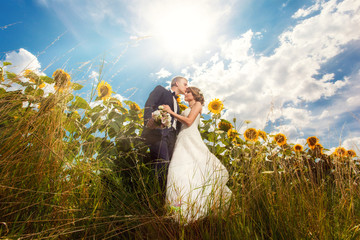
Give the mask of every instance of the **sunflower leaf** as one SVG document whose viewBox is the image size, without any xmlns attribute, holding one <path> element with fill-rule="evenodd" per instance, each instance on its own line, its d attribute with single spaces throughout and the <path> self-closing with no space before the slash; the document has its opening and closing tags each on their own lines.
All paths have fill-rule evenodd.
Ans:
<svg viewBox="0 0 360 240">
<path fill-rule="evenodd" d="M 75 109 L 77 108 L 86 109 L 90 109 L 90 107 L 86 100 L 78 96 L 75 97 L 75 102 L 73 102 L 71 106 L 75 108 Z"/>
<path fill-rule="evenodd" d="M 6 71 L 7 77 L 8 79 L 13 80 L 18 76 L 14 73 Z"/>
<path fill-rule="evenodd" d="M 44 90 L 40 89 L 38 89 L 36 90 L 34 95 L 37 96 L 43 96 L 44 94 Z"/>
<path fill-rule="evenodd" d="M 120 129 L 119 125 L 115 122 L 111 122 L 109 125 L 110 129 L 109 127 L 108 133 L 110 138 L 113 138 L 117 136 L 120 130 Z"/>
<path fill-rule="evenodd" d="M 108 114 L 108 118 L 110 119 L 114 119 L 113 118 L 121 116 L 120 114 L 114 111 L 112 111 Z"/>
<path fill-rule="evenodd" d="M 32 86 L 29 86 L 25 89 L 25 93 L 29 95 L 32 95 L 33 94 L 35 90 Z"/>
<path fill-rule="evenodd" d="M 129 106 L 135 102 L 128 100 L 127 100 L 122 101 L 127 105 Z"/>
<path fill-rule="evenodd" d="M 83 85 L 81 85 L 77 83 L 72 83 L 72 84 L 71 88 L 76 91 L 77 90 L 79 90 L 83 88 Z"/>
<path fill-rule="evenodd" d="M 46 83 L 50 84 L 54 83 L 54 80 L 51 78 L 47 76 L 40 76 L 40 80 L 44 81 Z"/>
<path fill-rule="evenodd" d="M 74 97 L 73 94 L 69 94 L 66 98 L 66 102 L 71 102 L 69 101 L 73 100 Z"/>
<path fill-rule="evenodd" d="M 98 112 L 94 114 L 91 116 L 92 123 L 93 121 L 95 123 L 99 118 L 100 120 L 100 117 L 104 115 L 104 113 Z"/>
</svg>

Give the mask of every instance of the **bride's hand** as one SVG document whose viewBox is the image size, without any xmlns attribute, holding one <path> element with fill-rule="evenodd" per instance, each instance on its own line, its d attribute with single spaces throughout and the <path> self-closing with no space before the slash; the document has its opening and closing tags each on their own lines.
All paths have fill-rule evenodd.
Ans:
<svg viewBox="0 0 360 240">
<path fill-rule="evenodd" d="M 172 111 L 169 105 L 162 105 L 164 111 L 168 112 L 169 113 Z"/>
</svg>

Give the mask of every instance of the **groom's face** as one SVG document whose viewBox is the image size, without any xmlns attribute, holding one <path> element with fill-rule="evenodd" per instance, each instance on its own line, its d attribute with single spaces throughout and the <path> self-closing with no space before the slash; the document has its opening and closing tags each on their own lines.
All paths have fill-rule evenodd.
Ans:
<svg viewBox="0 0 360 240">
<path fill-rule="evenodd" d="M 180 95 L 181 94 L 185 94 L 186 90 L 188 86 L 188 82 L 187 80 L 182 78 L 183 79 L 181 79 L 176 83 L 179 90 Z"/>
</svg>

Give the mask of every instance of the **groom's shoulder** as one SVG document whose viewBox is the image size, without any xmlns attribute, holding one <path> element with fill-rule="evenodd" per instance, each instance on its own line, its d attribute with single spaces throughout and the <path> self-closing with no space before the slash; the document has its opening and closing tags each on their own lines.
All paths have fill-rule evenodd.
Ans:
<svg viewBox="0 0 360 240">
<path fill-rule="evenodd" d="M 158 85 L 154 88 L 153 92 L 163 92 L 167 91 L 166 88 L 160 85 Z"/>
<path fill-rule="evenodd" d="M 157 85 L 154 89 L 154 90 L 158 89 L 161 90 L 159 89 L 163 90 L 166 90 L 165 87 L 161 86 L 162 85 Z"/>
</svg>

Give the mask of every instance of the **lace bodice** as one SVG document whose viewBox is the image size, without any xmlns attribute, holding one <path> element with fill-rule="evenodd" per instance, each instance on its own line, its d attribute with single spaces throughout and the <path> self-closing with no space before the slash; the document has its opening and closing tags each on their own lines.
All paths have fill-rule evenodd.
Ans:
<svg viewBox="0 0 360 240">
<path fill-rule="evenodd" d="M 186 132 L 190 131 L 194 131 L 198 132 L 198 127 L 200 122 L 200 118 L 201 114 L 199 113 L 198 115 L 191 126 L 187 126 L 186 124 L 182 124 L 181 127 L 181 132 L 185 131 Z M 186 117 L 190 114 L 191 110 L 191 108 L 188 108 L 184 110 L 181 114 L 182 116 L 186 116 Z"/>
</svg>

